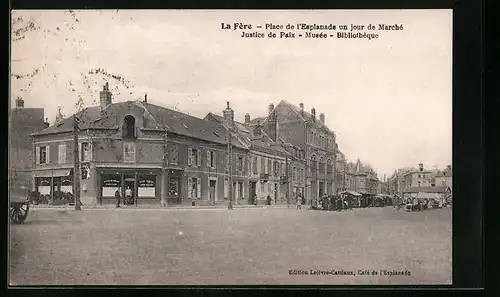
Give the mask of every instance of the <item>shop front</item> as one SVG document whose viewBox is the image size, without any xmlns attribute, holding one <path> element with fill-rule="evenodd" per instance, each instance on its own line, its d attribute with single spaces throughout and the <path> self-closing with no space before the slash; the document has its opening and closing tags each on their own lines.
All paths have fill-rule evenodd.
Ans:
<svg viewBox="0 0 500 297">
<path fill-rule="evenodd" d="M 36 171 L 33 173 L 34 179 L 34 191 L 38 192 L 42 195 L 48 195 L 52 197 L 54 195 L 58 195 L 55 193 L 68 194 L 73 194 L 73 173 L 72 169 L 50 169 L 52 170 Z"/>
<path fill-rule="evenodd" d="M 161 192 L 161 171 L 157 169 L 142 169 L 138 170 L 130 169 L 116 169 L 110 168 L 102 169 L 98 168 L 98 202 L 101 204 L 112 204 L 116 203 L 115 195 L 117 191 L 125 204 L 131 205 L 146 204 L 160 204 Z"/>
</svg>

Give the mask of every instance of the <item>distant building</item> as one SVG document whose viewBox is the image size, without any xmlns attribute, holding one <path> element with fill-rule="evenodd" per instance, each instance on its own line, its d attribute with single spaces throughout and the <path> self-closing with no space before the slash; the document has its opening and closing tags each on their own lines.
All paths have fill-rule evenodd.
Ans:
<svg viewBox="0 0 500 297">
<path fill-rule="evenodd" d="M 410 171 L 404 174 L 404 189 L 418 187 L 428 187 L 432 186 L 432 182 L 431 179 L 433 172 L 428 170 L 424 170 L 424 166 L 421 162 L 418 169 Z"/>
<path fill-rule="evenodd" d="M 290 203 L 298 193 L 304 193 L 305 171 L 305 161 L 303 157 L 303 153 L 299 148 L 287 143 L 276 133 L 272 134 L 275 139 L 265 133 L 262 125 L 259 121 L 255 125 L 250 124 L 249 114 L 245 115 L 245 123 L 234 121 L 234 136 L 249 149 L 248 159 L 250 164 L 248 186 L 249 197 L 257 196 L 259 203 L 264 203 L 267 197 L 270 196 L 275 204 L 283 204 L 287 202 L 287 190 Z M 229 128 L 229 119 L 210 112 L 205 118 L 205 120 L 216 122 Z"/>
<path fill-rule="evenodd" d="M 435 185 L 438 186 L 448 186 L 446 187 L 452 188 L 452 170 L 451 165 L 448 165 L 446 169 L 442 171 L 441 171 L 434 177 Z"/>
<path fill-rule="evenodd" d="M 9 123 L 9 176 L 11 184 L 9 188 L 14 189 L 20 187 L 27 190 L 31 189 L 31 170 L 33 166 L 34 159 L 33 154 L 33 145 L 31 137 L 32 133 L 42 130 L 48 126 L 48 123 L 44 122 L 44 108 L 30 108 L 24 106 L 24 100 L 18 97 L 15 102 L 15 107 L 11 109 Z"/>
<path fill-rule="evenodd" d="M 281 101 L 276 107 L 272 104 L 269 105 L 269 109 L 268 116 L 263 118 L 257 118 L 248 122 L 251 127 L 261 122 L 264 132 L 272 139 L 281 139 L 304 152 L 304 159 L 306 160 L 305 181 L 305 198 L 309 200 L 315 198 L 328 194 L 334 194 L 336 190 L 335 181 L 335 176 L 336 156 L 338 148 L 335 134 L 326 124 L 325 116 L 322 112 L 317 119 L 315 108 L 312 108 L 310 113 L 304 110 L 304 105 L 301 103 L 299 107 L 285 101 Z"/>
</svg>

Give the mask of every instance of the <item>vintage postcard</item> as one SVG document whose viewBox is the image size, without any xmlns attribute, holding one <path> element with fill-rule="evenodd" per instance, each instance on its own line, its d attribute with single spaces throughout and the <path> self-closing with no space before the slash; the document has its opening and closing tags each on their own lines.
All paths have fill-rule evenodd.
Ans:
<svg viewBox="0 0 500 297">
<path fill-rule="evenodd" d="M 452 284 L 452 10 L 25 10 L 13 10 L 11 16 L 11 48 L 9 166 L 10 207 L 8 274 L 10 286 L 101 285 L 407 285 Z"/>
</svg>

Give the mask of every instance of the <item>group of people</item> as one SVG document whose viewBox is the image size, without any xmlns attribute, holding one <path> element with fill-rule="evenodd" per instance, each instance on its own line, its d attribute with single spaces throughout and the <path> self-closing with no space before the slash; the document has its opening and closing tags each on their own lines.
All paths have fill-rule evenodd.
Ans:
<svg viewBox="0 0 500 297">
<path fill-rule="evenodd" d="M 311 209 L 316 210 L 326 210 L 331 211 L 335 210 L 338 211 L 347 210 L 351 210 L 353 205 L 349 198 L 345 196 L 331 195 L 326 195 L 319 198 L 315 198 L 311 200 Z"/>
<path fill-rule="evenodd" d="M 437 199 L 423 199 L 413 198 L 409 198 L 404 201 L 405 209 L 407 211 L 419 211 L 436 208 L 442 208 L 443 204 L 441 200 Z M 397 208 L 400 209 L 402 205 L 398 203 Z"/>
<path fill-rule="evenodd" d="M 125 191 L 125 196 L 123 200 L 123 204 L 126 205 L 132 205 L 134 204 L 133 193 L 129 186 L 127 187 Z M 119 208 L 122 198 L 121 199 L 120 189 L 115 190 L 116 208 Z"/>
</svg>

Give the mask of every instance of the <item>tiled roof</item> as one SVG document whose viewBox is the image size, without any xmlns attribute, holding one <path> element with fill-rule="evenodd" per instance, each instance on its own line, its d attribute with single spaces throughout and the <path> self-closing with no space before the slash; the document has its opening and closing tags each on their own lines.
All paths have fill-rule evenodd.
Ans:
<svg viewBox="0 0 500 297">
<path fill-rule="evenodd" d="M 162 129 L 166 126 L 168 132 L 195 138 L 207 141 L 224 144 L 227 143 L 226 130 L 222 125 L 206 121 L 202 119 L 163 107 L 149 103 L 138 101 L 128 101 L 110 104 L 101 114 L 100 106 L 95 106 L 89 107 L 78 113 L 80 120 L 80 129 L 99 129 L 118 128 L 121 120 L 129 110 L 131 106 L 142 109 L 146 118 L 150 119 L 147 124 L 147 128 L 157 128 Z M 34 135 L 42 135 L 65 132 L 69 132 L 73 130 L 73 116 L 62 120 L 58 125 L 54 125 Z M 236 147 L 244 148 L 244 146 L 235 142 Z"/>
<path fill-rule="evenodd" d="M 303 114 L 300 110 L 300 108 L 291 103 L 287 102 L 286 100 L 282 100 L 278 105 L 283 105 L 288 107 L 295 111 L 301 120 L 305 121 L 310 122 L 312 115 L 304 109 Z M 324 124 L 319 120 L 319 116 L 316 116 L 316 121 L 314 122 L 317 127 L 324 130 L 329 133 L 335 133 L 332 131 Z"/>
<path fill-rule="evenodd" d="M 146 108 L 159 124 L 163 125 L 167 125 L 169 131 L 180 135 L 184 135 L 209 141 L 223 144 L 227 143 L 227 133 L 223 125 L 211 122 L 176 111 L 149 103 L 144 103 L 143 103 Z M 238 143 L 233 143 L 235 147 L 245 148 L 244 146 Z"/>
<path fill-rule="evenodd" d="M 272 154 L 278 153 L 281 154 L 291 154 L 282 147 L 275 142 L 263 131 L 261 132 L 261 136 L 256 138 L 252 134 L 252 129 L 254 129 L 250 125 L 246 125 L 240 122 L 234 121 L 234 125 L 236 129 L 236 132 L 241 141 L 248 147 L 261 151 Z M 227 121 L 222 116 L 212 113 L 208 113 L 207 117 L 211 116 L 217 121 L 222 124 L 227 125 Z"/>
</svg>

